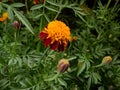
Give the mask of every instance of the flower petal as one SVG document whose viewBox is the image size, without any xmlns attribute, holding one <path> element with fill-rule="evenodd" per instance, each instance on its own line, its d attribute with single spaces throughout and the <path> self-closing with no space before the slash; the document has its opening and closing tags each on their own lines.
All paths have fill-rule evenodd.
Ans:
<svg viewBox="0 0 120 90">
<path fill-rule="evenodd" d="M 51 44 L 52 40 L 51 38 L 46 38 L 48 39 L 44 39 L 43 42 L 46 47 L 47 47 Z"/>
<path fill-rule="evenodd" d="M 59 43 L 60 42 L 56 41 L 54 43 L 50 45 L 50 49 L 55 50 L 58 48 Z"/>
<path fill-rule="evenodd" d="M 43 40 L 43 39 L 47 38 L 48 34 L 44 32 L 41 32 L 39 35 L 41 40 Z"/>
<path fill-rule="evenodd" d="M 64 43 L 61 43 L 60 45 L 59 43 L 58 50 L 60 52 L 65 50 L 65 46 Z"/>
</svg>

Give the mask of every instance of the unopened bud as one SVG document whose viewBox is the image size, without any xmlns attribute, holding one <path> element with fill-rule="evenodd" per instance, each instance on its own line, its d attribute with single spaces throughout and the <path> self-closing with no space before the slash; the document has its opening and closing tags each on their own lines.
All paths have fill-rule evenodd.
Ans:
<svg viewBox="0 0 120 90">
<path fill-rule="evenodd" d="M 59 72 L 62 73 L 66 71 L 68 69 L 69 65 L 70 65 L 68 60 L 66 59 L 61 59 L 58 63 L 57 67 Z"/>
<path fill-rule="evenodd" d="M 18 21 L 14 21 L 13 24 L 14 28 L 18 30 L 19 28 L 20 30 L 21 25 L 22 24 Z"/>
<path fill-rule="evenodd" d="M 112 60 L 111 56 L 105 56 L 102 61 L 102 64 L 109 64 Z"/>
</svg>

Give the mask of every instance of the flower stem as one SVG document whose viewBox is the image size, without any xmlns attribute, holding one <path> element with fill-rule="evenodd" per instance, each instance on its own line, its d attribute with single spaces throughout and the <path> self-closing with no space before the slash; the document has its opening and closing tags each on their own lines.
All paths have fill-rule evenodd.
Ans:
<svg viewBox="0 0 120 90">
<path fill-rule="evenodd" d="M 29 14 L 29 12 L 27 0 L 25 0 L 25 4 L 27 13 Z"/>
<path fill-rule="evenodd" d="M 58 12 L 55 17 L 54 20 L 56 20 L 60 13 L 62 9 L 62 7 L 60 7 Z"/>
</svg>

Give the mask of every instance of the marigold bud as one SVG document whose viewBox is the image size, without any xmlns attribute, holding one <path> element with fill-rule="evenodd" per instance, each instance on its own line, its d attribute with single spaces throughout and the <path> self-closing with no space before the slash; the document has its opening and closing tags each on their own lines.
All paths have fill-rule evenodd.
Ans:
<svg viewBox="0 0 120 90">
<path fill-rule="evenodd" d="M 22 24 L 18 21 L 14 21 L 13 24 L 14 28 L 18 30 L 19 28 L 20 30 L 21 25 Z"/>
<path fill-rule="evenodd" d="M 112 57 L 110 56 L 105 56 L 102 61 L 102 64 L 108 64 L 112 61 Z"/>
<path fill-rule="evenodd" d="M 66 71 L 68 69 L 69 65 L 70 65 L 68 60 L 66 59 L 61 59 L 58 63 L 57 67 L 59 72 L 62 73 Z"/>
</svg>

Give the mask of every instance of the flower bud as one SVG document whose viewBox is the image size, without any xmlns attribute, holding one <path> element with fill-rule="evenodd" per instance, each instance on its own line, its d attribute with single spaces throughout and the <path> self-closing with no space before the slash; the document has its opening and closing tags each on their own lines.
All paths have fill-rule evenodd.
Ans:
<svg viewBox="0 0 120 90">
<path fill-rule="evenodd" d="M 13 24 L 13 25 L 16 30 L 20 29 L 21 25 L 22 24 L 18 21 L 14 21 Z"/>
<path fill-rule="evenodd" d="M 105 56 L 102 61 L 102 64 L 108 64 L 112 61 L 112 57 L 110 56 Z"/>
<path fill-rule="evenodd" d="M 66 59 L 61 59 L 58 63 L 57 67 L 59 72 L 62 73 L 66 71 L 68 69 L 69 65 L 70 65 L 68 60 Z"/>
</svg>

